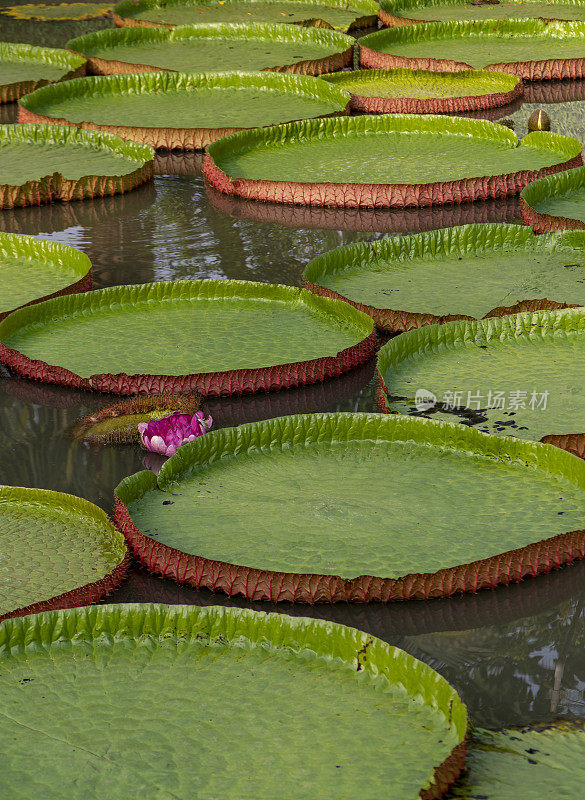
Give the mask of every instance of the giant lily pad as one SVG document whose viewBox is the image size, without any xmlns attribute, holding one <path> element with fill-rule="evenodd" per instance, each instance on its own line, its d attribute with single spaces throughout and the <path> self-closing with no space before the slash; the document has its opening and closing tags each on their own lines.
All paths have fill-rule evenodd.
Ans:
<svg viewBox="0 0 585 800">
<path fill-rule="evenodd" d="M 380 0 L 379 16 L 383 23 L 389 27 L 434 21 L 444 22 L 463 21 L 501 20 L 529 18 L 538 18 L 546 20 L 562 20 L 585 21 L 585 4 L 580 0 L 553 0 L 553 2 L 542 2 L 542 0 L 494 0 L 489 1 L 451 0 Z"/>
<path fill-rule="evenodd" d="M 511 435 L 526 439 L 537 440 L 548 434 L 572 434 L 585 432 L 585 399 L 581 388 L 585 377 L 585 308 L 571 308 L 566 310 L 529 312 L 478 321 L 460 321 L 413 330 L 391 341 L 380 350 L 378 364 L 387 410 L 410 414 L 422 414 L 478 426 L 480 430 L 502 436 Z"/>
<path fill-rule="evenodd" d="M 51 491 L 5 486 L 0 486 L 0 554 L 3 566 L 0 578 L 0 619 L 51 609 L 65 608 L 95 602 L 116 587 L 125 575 L 128 565 L 128 554 L 122 537 L 99 508 L 83 499 Z"/>
<path fill-rule="evenodd" d="M 213 431 L 182 447 L 164 464 L 157 477 L 147 470 L 128 477 L 117 486 L 115 520 L 136 556 L 149 570 L 188 584 L 255 600 L 316 602 L 394 600 L 443 596 L 517 581 L 585 555 L 585 533 L 582 529 L 585 506 L 585 462 L 559 448 L 491 437 L 461 426 L 375 414 L 319 414 L 284 418 Z M 466 509 L 464 525 L 461 521 L 461 507 Z"/>
<path fill-rule="evenodd" d="M 160 72 L 155 73 L 86 78 L 60 85 L 57 91 L 40 90 L 22 99 L 18 118 L 25 122 L 49 122 L 108 131 L 129 139 L 164 149 L 202 149 L 216 139 L 239 130 L 302 118 L 338 115 L 345 112 L 349 102 L 349 94 L 337 86 L 328 86 L 318 79 L 306 76 L 265 73 L 231 73 L 189 74 Z"/>
<path fill-rule="evenodd" d="M 55 21 L 84 20 L 103 18 L 111 11 L 114 5 L 113 3 L 79 2 L 52 4 L 37 3 L 31 4 L 27 3 L 2 8 L 2 13 L 19 20 L 35 20 L 45 22 Z"/>
<path fill-rule="evenodd" d="M 28 124 L 0 126 L 0 208 L 40 204 L 59 200 L 66 201 L 120 193 L 133 189 L 152 177 L 154 151 L 149 147 L 131 142 L 125 142 L 112 134 L 86 131 L 56 126 Z"/>
<path fill-rule="evenodd" d="M 467 757 L 465 778 L 454 789 L 450 796 L 464 800 L 475 800 L 480 797 L 489 800 L 536 800 L 548 796 L 558 798 L 578 798 L 582 792 L 583 776 L 580 764 L 585 743 L 585 731 L 582 723 L 561 722 L 555 724 L 537 725 L 494 731 L 476 729 L 471 740 Z"/>
<path fill-rule="evenodd" d="M 375 117 L 362 116 L 300 122 L 233 134 L 209 145 L 203 172 L 212 186 L 224 193 L 256 200 L 313 205 L 386 207 L 423 206 L 445 203 L 457 203 L 516 194 L 529 181 L 537 177 L 581 164 L 580 145 L 576 140 L 544 132 L 534 132 L 519 142 L 514 133 L 503 126 L 480 120 L 418 115 L 387 115 Z"/>
<path fill-rule="evenodd" d="M 48 382 L 122 394 L 139 394 L 189 390 L 217 396 L 283 388 L 318 381 L 345 372 L 370 357 L 377 345 L 372 320 L 344 303 L 319 297 L 293 287 L 240 281 L 206 280 L 169 282 L 117 287 L 54 300 L 15 312 L 0 324 L 0 359 L 21 374 Z"/>
<path fill-rule="evenodd" d="M 359 243 L 339 248 L 311 260 L 304 273 L 305 286 L 317 294 L 344 300 L 373 317 L 378 327 L 391 333 L 456 319 L 473 319 L 541 308 L 553 308 L 568 304 L 585 305 L 585 233 L 556 233 L 536 238 L 526 226 L 504 224 L 467 225 L 408 236 L 395 236 L 369 243 Z"/>
<path fill-rule="evenodd" d="M 230 608 L 126 604 L 56 612 L 6 622 L 0 629 L 0 712 L 3 716 L 0 743 L 10 768 L 2 771 L 0 787 L 6 797 L 24 792 L 54 800 L 65 794 L 73 800 L 88 797 L 134 800 L 144 796 L 272 800 L 276 797 L 306 798 L 334 796 L 340 800 L 388 795 L 405 800 L 440 798 L 463 766 L 467 713 L 456 691 L 438 673 L 408 654 L 368 634 L 333 623 Z M 39 771 L 26 769 L 32 757 Z M 356 754 L 356 741 L 368 744 Z"/>
<path fill-rule="evenodd" d="M 266 70 L 316 75 L 349 66 L 352 62 L 354 39 L 339 32 L 279 24 L 219 24 L 180 26 L 172 29 L 158 28 L 131 28 L 104 30 L 71 40 L 67 47 L 86 56 L 89 70 L 97 74 L 107 74 L 164 70 L 184 72 L 200 72 L 238 70 Z"/>
<path fill-rule="evenodd" d="M 493 108 L 513 102 L 523 94 L 523 85 L 521 79 L 515 76 L 478 70 L 472 70 L 456 73 L 396 68 L 387 70 L 360 70 L 352 72 L 340 72 L 322 76 L 323 80 L 351 92 L 353 109 L 370 113 L 459 113 L 465 111 Z"/>
<path fill-rule="evenodd" d="M 12 43 L 0 42 L 0 103 L 11 102 L 41 86 L 56 81 L 66 80 L 85 74 L 86 60 L 81 56 L 63 50 Z"/>
<path fill-rule="evenodd" d="M 550 22 L 534 19 L 528 20 L 429 23 L 424 25 L 410 25 L 382 30 L 364 37 L 359 41 L 360 63 L 364 67 L 378 68 L 407 67 L 415 69 L 430 69 L 442 71 L 458 71 L 470 69 L 485 69 L 512 73 L 527 80 L 572 79 L 585 77 L 585 22 Z"/>
<path fill-rule="evenodd" d="M 175 0 L 171 3 L 164 0 L 123 0 L 114 7 L 114 21 L 118 27 L 155 26 L 173 27 L 177 25 L 219 23 L 290 23 L 299 25 L 331 28 L 343 31 L 371 27 L 378 23 L 378 4 L 372 0 L 345 0 L 339 4 L 334 0 L 269 0 L 187 0 Z"/>
<path fill-rule="evenodd" d="M 585 229 L 585 168 L 581 167 L 566 173 L 566 178 L 561 180 L 544 179 L 532 182 L 521 193 L 522 215 L 525 222 L 533 227 L 535 232 L 540 233 L 545 231 L 569 229 Z"/>
<path fill-rule="evenodd" d="M 91 288 L 91 262 L 87 256 L 74 248 L 57 243 L 41 240 L 34 237 L 5 233 L 0 233 L 0 320 L 11 311 L 17 308 L 59 295 L 86 291 Z"/>
</svg>

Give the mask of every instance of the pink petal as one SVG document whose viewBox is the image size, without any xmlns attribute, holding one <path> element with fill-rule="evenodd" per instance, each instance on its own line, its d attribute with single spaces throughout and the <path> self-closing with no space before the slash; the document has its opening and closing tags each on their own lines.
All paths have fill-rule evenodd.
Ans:
<svg viewBox="0 0 585 800">
<path fill-rule="evenodd" d="M 160 454 L 165 455 L 167 454 L 167 448 L 166 444 L 164 440 L 161 436 L 156 435 L 151 438 L 150 443 L 149 449 Z"/>
</svg>

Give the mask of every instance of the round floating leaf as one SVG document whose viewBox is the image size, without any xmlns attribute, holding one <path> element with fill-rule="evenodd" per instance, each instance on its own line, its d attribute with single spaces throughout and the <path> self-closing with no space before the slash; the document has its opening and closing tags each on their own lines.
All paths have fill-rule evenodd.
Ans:
<svg viewBox="0 0 585 800">
<path fill-rule="evenodd" d="M 445 22 L 519 19 L 526 18 L 538 18 L 548 20 L 562 20 L 585 21 L 585 4 L 580 0 L 554 0 L 550 3 L 539 0 L 483 0 L 472 2 L 465 0 L 380 0 L 379 16 L 383 23 L 389 27 L 406 25 L 418 22 L 441 21 Z"/>
<path fill-rule="evenodd" d="M 382 380 L 385 404 L 390 411 L 408 414 L 422 414 L 476 426 L 481 430 L 501 436 L 511 435 L 525 439 L 538 440 L 549 434 L 585 433 L 585 399 L 581 388 L 585 375 L 585 308 L 530 312 L 477 321 L 462 321 L 410 331 L 390 341 L 379 353 L 378 368 Z"/>
<path fill-rule="evenodd" d="M 344 34 L 332 31 L 281 24 L 219 24 L 179 26 L 171 29 L 161 28 L 130 28 L 104 30 L 71 40 L 67 47 L 86 56 L 89 70 L 96 74 L 106 74 L 166 70 L 184 72 L 202 72 L 236 70 L 267 70 L 316 75 L 349 66 L 352 62 L 354 39 Z"/>
<path fill-rule="evenodd" d="M 522 209 L 522 216 L 527 225 L 531 225 L 536 233 L 568 229 L 585 229 L 585 168 L 581 167 L 567 172 L 565 178 L 560 180 L 543 179 L 532 182 L 526 186 L 521 195 Z"/>
<path fill-rule="evenodd" d="M 131 142 L 125 142 L 110 133 L 84 131 L 56 126 L 27 124 L 0 126 L 0 208 L 40 204 L 59 200 L 66 201 L 121 193 L 132 189 L 148 180 L 152 176 L 154 151 L 149 147 Z"/>
<path fill-rule="evenodd" d="M 376 26 L 378 18 L 378 4 L 372 0 L 350 0 L 341 5 L 323 0 L 183 0 L 168 3 L 164 0 L 123 0 L 114 7 L 114 20 L 117 26 L 124 27 L 144 26 L 148 27 L 159 26 L 172 27 L 176 25 L 219 23 L 289 23 L 306 26 L 326 27 L 344 31 Z"/>
<path fill-rule="evenodd" d="M 321 76 L 322 79 L 351 93 L 353 109 L 370 113 L 459 113 L 465 111 L 493 108 L 513 102 L 523 95 L 523 85 L 520 78 L 502 73 L 494 73 L 478 70 L 471 70 L 457 73 L 426 70 L 414 70 L 397 68 L 386 70 L 360 70 L 352 72 L 342 72 Z"/>
<path fill-rule="evenodd" d="M 132 799 L 142 796 L 256 798 L 329 796 L 347 800 L 358 796 L 383 796 L 391 785 L 394 796 L 409 800 L 439 798 L 457 776 L 463 763 L 467 711 L 454 689 L 436 672 L 406 653 L 360 631 L 332 623 L 237 609 L 128 604 L 50 613 L 4 623 L 0 630 L 0 711 L 3 715 L 0 744 L 10 767 L 3 770 L 0 785 L 6 797 L 24 791 L 54 800 L 65 793 L 73 799 L 90 796 Z M 368 743 L 356 758 L 356 741 Z M 38 769 L 25 769 L 32 758 Z"/>
<path fill-rule="evenodd" d="M 102 408 L 79 421 L 74 427 L 72 432 L 73 438 L 85 440 L 93 444 L 124 444 L 141 441 L 137 424 L 167 417 L 176 412 L 181 412 L 193 414 L 200 408 L 200 396 L 193 394 L 177 394 L 175 395 L 162 395 L 151 397 L 138 397 Z"/>
<path fill-rule="evenodd" d="M 426 206 L 445 203 L 459 203 L 514 194 L 538 176 L 581 165 L 580 145 L 576 140 L 546 132 L 533 132 L 521 141 L 506 127 L 482 120 L 425 115 L 386 115 L 377 117 L 365 116 L 306 121 L 237 133 L 213 143 L 208 148 L 203 172 L 213 187 L 224 193 L 257 200 L 298 204 L 353 207 L 365 206 L 382 207 Z"/>
<path fill-rule="evenodd" d="M 32 4 L 24 4 L 16 6 L 2 7 L 2 13 L 19 20 L 36 20 L 44 22 L 97 19 L 105 16 L 113 9 L 114 4 L 88 2 L 82 3 Z"/>
<path fill-rule="evenodd" d="M 395 236 L 368 243 L 360 243 L 338 248 L 312 260 L 303 274 L 306 288 L 320 295 L 345 300 L 373 318 L 378 326 L 386 331 L 395 332 L 456 319 L 496 316 L 517 311 L 585 304 L 585 233 L 557 233 L 536 237 L 524 226 L 504 224 L 485 224 L 449 228 L 407 236 Z"/>
<path fill-rule="evenodd" d="M 486 800 L 538 800 L 547 796 L 559 798 L 578 798 L 582 792 L 583 778 L 580 764 L 585 743 L 585 731 L 582 723 L 562 723 L 537 725 L 493 731 L 477 729 L 470 744 L 466 761 L 466 775 L 453 790 L 449 797 L 471 800 L 482 798 Z"/>
<path fill-rule="evenodd" d="M 0 359 L 22 375 L 47 382 L 121 394 L 145 394 L 178 391 L 197 391 L 204 395 L 240 394 L 296 386 L 338 375 L 367 360 L 377 346 L 372 320 L 343 302 L 318 297 L 293 287 L 242 281 L 203 280 L 167 282 L 117 287 L 49 301 L 11 314 L 0 326 Z"/>
<path fill-rule="evenodd" d="M 373 414 L 318 414 L 283 418 L 213 431 L 180 449 L 161 469 L 158 478 L 148 471 L 129 476 L 117 487 L 115 520 L 134 553 L 149 570 L 187 584 L 257 600 L 318 602 L 390 600 L 442 596 L 520 580 L 584 556 L 585 532 L 581 530 L 585 503 L 585 462 L 558 448 L 486 436 L 461 426 Z M 466 507 L 465 524 L 461 525 L 461 508 Z"/>
<path fill-rule="evenodd" d="M 540 19 L 516 20 L 492 20 L 477 22 L 433 22 L 423 25 L 409 25 L 381 30 L 359 39 L 359 57 L 361 66 L 376 68 L 406 67 L 420 69 L 459 71 L 472 68 L 509 72 L 527 80 L 570 79 L 585 77 L 585 22 L 544 21 Z"/>
<path fill-rule="evenodd" d="M 57 295 L 88 291 L 91 287 L 91 262 L 87 256 L 74 248 L 55 242 L 41 240 L 34 237 L 4 233 L 0 233 L 0 320 L 8 313 L 19 307 L 37 302 Z"/>
<path fill-rule="evenodd" d="M 47 122 L 108 131 L 135 141 L 166 149 L 202 149 L 216 139 L 239 130 L 309 117 L 323 117 L 343 114 L 348 107 L 350 95 L 342 89 L 308 76 L 265 73 L 229 73 L 191 74 L 158 72 L 154 73 L 89 77 L 55 87 L 47 87 L 22 99 L 18 118 L 24 122 Z"/>
<path fill-rule="evenodd" d="M 123 538 L 110 523 L 103 511 L 85 500 L 69 495 L 45 490 L 0 486 L 0 551 L 3 567 L 0 579 L 0 619 L 49 609 L 66 608 L 95 602 L 116 587 L 125 575 L 128 564 L 128 556 Z"/>
<path fill-rule="evenodd" d="M 55 81 L 68 80 L 85 74 L 86 60 L 81 56 L 64 50 L 4 42 L 0 42 L 0 103 L 11 102 L 41 86 Z"/>
</svg>

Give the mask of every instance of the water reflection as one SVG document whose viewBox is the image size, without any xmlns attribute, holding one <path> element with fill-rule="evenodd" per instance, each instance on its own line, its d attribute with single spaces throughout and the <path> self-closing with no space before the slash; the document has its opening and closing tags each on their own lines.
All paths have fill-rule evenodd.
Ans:
<svg viewBox="0 0 585 800">
<path fill-rule="evenodd" d="M 154 184 L 151 182 L 127 194 L 99 199 L 11 209 L 0 212 L 0 231 L 31 235 L 73 246 L 87 253 L 93 263 L 94 287 L 152 280 L 152 256 L 148 246 L 149 241 L 145 218 L 156 203 L 157 195 Z M 134 281 L 133 268 L 140 264 L 140 269 Z"/>
<path fill-rule="evenodd" d="M 276 282 L 300 285 L 302 269 L 311 258 L 334 247 L 366 238 L 360 231 L 310 227 L 294 229 L 276 221 L 237 220 L 215 209 L 208 201 L 202 176 L 192 177 L 197 168 L 197 159 L 175 155 L 157 168 L 167 171 L 169 162 L 186 174 L 156 176 L 153 182 L 125 195 L 100 200 L 58 204 L 5 211 L 0 214 L 0 230 L 30 234 L 72 245 L 84 251 L 92 259 L 95 287 L 174 279 L 223 278 Z"/>
<path fill-rule="evenodd" d="M 493 108 L 476 111 L 470 111 L 462 113 L 460 116 L 475 118 L 481 118 L 496 122 L 500 122 L 504 118 L 513 114 L 522 107 L 523 98 L 518 98 L 511 103 Z M 525 96 L 523 100 L 527 100 Z"/>
<path fill-rule="evenodd" d="M 126 475 L 142 468 L 139 448 L 93 448 L 86 443 L 74 441 L 70 436 L 70 428 L 79 418 L 95 409 L 99 396 L 88 393 L 69 392 L 65 389 L 46 387 L 21 379 L 0 379 L 0 429 L 3 435 L 0 441 L 0 483 L 43 488 L 72 493 L 86 498 L 110 512 L 112 501 L 112 487 Z"/>
<path fill-rule="evenodd" d="M 475 720 L 488 727 L 521 725 L 529 721 L 550 722 L 560 717 L 571 718 L 585 718 L 585 659 L 583 654 L 584 636 L 584 597 L 581 589 L 571 598 L 555 605 L 537 616 L 531 616 L 510 624 L 500 624 L 459 633 L 439 633 L 406 638 L 402 643 L 403 648 L 438 670 L 448 680 L 455 681 Z M 577 569 L 583 577 L 581 564 Z"/>
<path fill-rule="evenodd" d="M 17 112 L 17 103 L 6 103 L 4 104 L 0 104 L 0 124 L 12 124 L 16 122 Z"/>
<path fill-rule="evenodd" d="M 422 208 L 387 209 L 310 207 L 253 201 L 222 194 L 206 183 L 207 198 L 212 207 L 221 213 L 239 220 L 246 220 L 260 224 L 272 223 L 285 227 L 351 231 L 363 233 L 392 234 L 409 234 L 457 225 L 493 222 L 521 222 L 521 209 L 519 196 L 497 200 Z"/>
<path fill-rule="evenodd" d="M 199 151 L 189 152 L 184 153 L 176 151 L 156 151 L 154 161 L 154 170 L 156 175 L 180 175 L 190 177 L 201 177 L 204 158 L 204 153 Z"/>
</svg>

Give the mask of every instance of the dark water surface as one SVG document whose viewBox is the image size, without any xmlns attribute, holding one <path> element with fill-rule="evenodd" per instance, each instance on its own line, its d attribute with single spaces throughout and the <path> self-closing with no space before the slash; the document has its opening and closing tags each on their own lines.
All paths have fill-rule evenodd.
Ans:
<svg viewBox="0 0 585 800">
<path fill-rule="evenodd" d="M 228 198 L 204 187 L 199 157 L 173 154 L 158 157 L 155 183 L 118 198 L 0 212 L 0 230 L 36 235 L 75 246 L 92 258 L 95 288 L 120 284 L 202 277 L 244 279 L 301 285 L 301 271 L 311 257 L 339 245 L 395 232 L 409 232 L 472 222 L 519 220 L 519 201 L 513 200 L 420 211 L 352 211 L 280 207 Z M 185 588 L 133 568 L 128 580 L 107 602 L 148 602 L 234 605 L 330 619 L 358 627 L 407 650 L 440 671 L 462 694 L 476 724 L 492 727 L 565 717 L 585 717 L 585 562 L 519 585 L 455 599 L 387 605 L 286 605 L 252 604 Z M 0 372 L 0 483 L 47 488 L 79 494 L 111 512 L 113 487 L 127 474 L 156 464 L 156 459 L 135 446 L 95 448 L 72 440 L 69 430 L 81 416 L 116 399 L 44 386 Z M 293 413 L 377 410 L 373 361 L 348 375 L 325 384 L 292 391 L 209 402 L 217 427 Z M 545 107 L 553 119 L 553 129 L 585 138 L 585 88 L 578 83 L 531 87 L 526 104 L 501 110 L 504 122 L 523 135 L 532 108 Z M 109 24 L 102 21 L 71 23 L 18 23 L 0 14 L 0 39 L 60 45 L 73 35 Z M 0 106 L 0 122 L 12 122 L 15 106 Z"/>
</svg>

